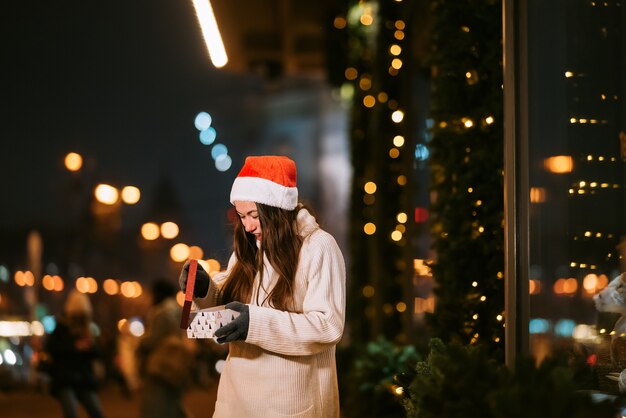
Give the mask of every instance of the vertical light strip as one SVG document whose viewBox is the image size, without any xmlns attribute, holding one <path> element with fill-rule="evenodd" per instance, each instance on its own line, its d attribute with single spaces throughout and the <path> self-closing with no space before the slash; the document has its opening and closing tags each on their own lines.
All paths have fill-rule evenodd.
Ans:
<svg viewBox="0 0 626 418">
<path fill-rule="evenodd" d="M 220 68 L 226 65 L 228 59 L 215 17 L 209 0 L 193 0 L 193 2 L 206 45 L 212 62 L 215 67 Z"/>
</svg>

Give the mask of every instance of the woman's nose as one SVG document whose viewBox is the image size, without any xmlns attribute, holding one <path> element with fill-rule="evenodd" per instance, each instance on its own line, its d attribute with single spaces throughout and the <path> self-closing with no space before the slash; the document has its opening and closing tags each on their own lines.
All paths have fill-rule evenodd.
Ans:
<svg viewBox="0 0 626 418">
<path fill-rule="evenodd" d="M 253 223 L 254 222 L 244 220 L 244 227 L 246 232 L 251 232 L 255 229 Z"/>
</svg>

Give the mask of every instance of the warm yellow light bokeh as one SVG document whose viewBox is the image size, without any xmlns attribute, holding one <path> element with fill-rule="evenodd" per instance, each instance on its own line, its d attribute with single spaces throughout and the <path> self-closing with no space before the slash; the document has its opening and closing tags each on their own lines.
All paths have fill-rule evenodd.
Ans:
<svg viewBox="0 0 626 418">
<path fill-rule="evenodd" d="M 123 202 L 130 205 L 135 204 L 140 200 L 141 195 L 140 191 L 137 187 L 133 186 L 125 186 L 122 190 L 121 194 Z"/>
<path fill-rule="evenodd" d="M 530 192 L 530 199 L 531 203 L 542 203 L 546 201 L 546 189 L 541 187 L 531 187 Z"/>
<path fill-rule="evenodd" d="M 119 285 L 116 280 L 112 279 L 106 279 L 103 283 L 103 290 L 109 295 L 115 295 L 119 293 Z"/>
<path fill-rule="evenodd" d="M 94 195 L 99 202 L 107 205 L 111 205 L 115 204 L 118 200 L 119 194 L 118 190 L 114 187 L 110 185 L 106 184 L 100 184 L 96 186 L 94 191 Z"/>
<path fill-rule="evenodd" d="M 346 27 L 347 23 L 346 19 L 342 16 L 336 16 L 333 23 L 334 27 L 338 29 L 343 29 Z"/>
<path fill-rule="evenodd" d="M 344 74 L 347 80 L 355 80 L 358 76 L 358 71 L 353 67 L 349 67 L 345 70 Z"/>
<path fill-rule="evenodd" d="M 393 112 L 391 118 L 393 122 L 398 123 L 402 122 L 403 118 L 404 118 L 404 114 L 402 111 L 398 110 L 397 110 Z"/>
<path fill-rule="evenodd" d="M 76 279 L 75 286 L 78 291 L 82 293 L 88 293 L 89 289 L 89 283 L 86 277 L 80 277 Z"/>
<path fill-rule="evenodd" d="M 172 239 L 179 235 L 179 228 L 177 224 L 173 222 L 165 222 L 161 225 L 160 230 L 160 232 L 163 237 L 167 239 Z"/>
<path fill-rule="evenodd" d="M 160 231 L 159 226 L 155 223 L 150 222 L 142 225 L 141 230 L 142 237 L 147 240 L 155 240 L 159 237 Z"/>
<path fill-rule="evenodd" d="M 188 258 L 193 259 L 202 259 L 204 256 L 204 251 L 198 246 L 190 246 L 188 252 Z"/>
<path fill-rule="evenodd" d="M 65 156 L 64 163 L 67 170 L 74 172 L 78 171 L 82 168 L 83 160 L 81 155 L 72 151 Z"/>
<path fill-rule="evenodd" d="M 570 173 L 573 169 L 573 161 L 572 156 L 562 155 L 558 156 L 550 157 L 544 160 L 544 165 L 545 169 L 553 173 L 558 174 Z"/>
<path fill-rule="evenodd" d="M 370 285 L 365 285 L 362 290 L 363 296 L 369 298 L 375 295 L 375 289 L 374 287 Z"/>
<path fill-rule="evenodd" d="M 368 194 L 372 194 L 376 192 L 377 188 L 377 186 L 375 182 L 369 181 L 364 186 L 364 191 Z"/>
<path fill-rule="evenodd" d="M 54 278 L 50 275 L 47 274 L 43 276 L 42 281 L 42 285 L 46 290 L 50 291 L 54 290 Z"/>
<path fill-rule="evenodd" d="M 220 271 L 221 267 L 220 263 L 218 260 L 214 259 L 210 259 L 206 260 L 209 266 L 210 272 L 215 271 Z"/>
<path fill-rule="evenodd" d="M 34 274 L 30 271 L 25 271 L 24 274 L 24 281 L 26 286 L 33 286 L 35 281 Z"/>
<path fill-rule="evenodd" d="M 170 252 L 170 256 L 174 262 L 183 262 L 189 258 L 190 251 L 189 250 L 189 246 L 183 243 L 178 243 L 171 247 Z"/>
</svg>

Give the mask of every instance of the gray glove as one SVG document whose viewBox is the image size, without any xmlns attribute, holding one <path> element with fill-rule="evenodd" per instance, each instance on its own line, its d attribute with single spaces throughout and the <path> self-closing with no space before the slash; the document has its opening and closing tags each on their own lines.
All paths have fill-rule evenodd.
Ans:
<svg viewBox="0 0 626 418">
<path fill-rule="evenodd" d="M 217 337 L 217 342 L 221 344 L 238 340 L 245 341 L 247 337 L 249 326 L 249 306 L 235 301 L 236 302 L 231 302 L 225 305 L 225 309 L 230 309 L 238 312 L 241 314 L 230 323 L 216 330 L 214 335 Z"/>
<path fill-rule="evenodd" d="M 198 298 L 202 298 L 206 296 L 208 292 L 210 281 L 209 275 L 202 267 L 198 262 L 195 280 L 194 291 L 194 297 Z M 186 291 L 187 279 L 189 270 L 190 262 L 191 261 L 187 260 L 184 265 L 181 271 L 179 278 L 179 286 L 184 293 Z"/>
</svg>

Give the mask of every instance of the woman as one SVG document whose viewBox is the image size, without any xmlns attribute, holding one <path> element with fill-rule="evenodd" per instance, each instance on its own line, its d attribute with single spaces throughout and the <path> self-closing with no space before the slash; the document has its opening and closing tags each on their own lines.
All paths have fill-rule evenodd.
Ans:
<svg viewBox="0 0 626 418">
<path fill-rule="evenodd" d="M 235 320 L 217 331 L 218 343 L 229 342 L 229 354 L 220 379 L 214 417 L 339 417 L 339 402 L 335 356 L 335 347 L 343 334 L 345 302 L 345 266 L 342 254 L 333 237 L 321 229 L 310 212 L 298 203 L 295 163 L 287 157 L 275 156 L 248 157 L 232 187 L 230 199 L 240 219 L 234 226 L 234 250 L 226 270 L 210 278 L 199 265 L 194 290 L 195 302 L 201 309 L 226 303 L 226 307 L 241 312 Z M 181 289 L 186 289 L 188 262 L 184 265 L 180 278 Z"/>
</svg>

